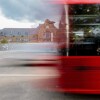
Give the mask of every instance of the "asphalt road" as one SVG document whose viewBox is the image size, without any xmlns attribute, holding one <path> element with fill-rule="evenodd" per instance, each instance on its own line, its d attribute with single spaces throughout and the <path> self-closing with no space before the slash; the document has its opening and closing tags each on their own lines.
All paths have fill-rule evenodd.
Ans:
<svg viewBox="0 0 100 100">
<path fill-rule="evenodd" d="M 56 71 L 56 69 L 54 69 L 50 68 L 50 66 L 45 68 L 43 65 L 40 69 L 38 66 L 29 66 L 30 64 L 41 63 L 59 63 L 59 61 L 54 61 L 58 59 L 51 56 L 50 57 L 51 53 L 49 56 L 42 54 L 44 55 L 38 54 L 40 53 L 34 54 L 32 53 L 34 52 L 26 52 L 28 51 L 22 52 L 17 52 L 13 51 L 9 52 L 7 51 L 5 52 L 1 51 L 0 54 L 0 100 L 100 100 L 100 95 L 84 95 L 63 93 L 55 92 L 46 91 L 41 89 L 38 89 L 34 87 L 34 82 L 40 79 L 45 78 L 58 77 L 59 75 Z M 44 59 L 49 59 L 54 60 L 50 62 L 50 61 L 43 60 Z M 24 65 L 28 63 L 28 65 L 26 66 Z M 41 62 L 41 58 L 42 60 Z"/>
<path fill-rule="evenodd" d="M 11 67 L 7 66 L 5 67 L 1 67 L 0 65 L 0 100 L 100 100 L 100 95 L 86 95 L 72 94 L 56 92 L 47 91 L 40 89 L 35 88 L 33 83 L 35 80 L 36 82 L 38 78 L 39 80 L 39 75 L 37 79 L 36 76 L 36 72 L 39 70 L 35 71 L 37 70 L 33 67 L 21 67 L 23 66 L 17 67 L 13 66 Z"/>
<path fill-rule="evenodd" d="M 34 88 L 32 84 L 28 81 L 23 81 L 25 82 L 20 81 L 22 82 L 10 82 L 9 84 L 5 84 L 4 86 L 4 84 L 0 86 L 0 100 L 100 100 L 100 96 L 98 95 L 81 95 L 69 94 L 65 93 L 51 92 L 39 90 Z M 5 77 L 9 79 L 11 77 Z"/>
</svg>

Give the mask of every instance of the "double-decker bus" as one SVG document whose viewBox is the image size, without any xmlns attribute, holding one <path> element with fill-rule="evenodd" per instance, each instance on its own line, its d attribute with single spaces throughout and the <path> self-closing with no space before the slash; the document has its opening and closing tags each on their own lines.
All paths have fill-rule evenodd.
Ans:
<svg viewBox="0 0 100 100">
<path fill-rule="evenodd" d="M 100 94 L 100 51 L 100 1 L 98 0 L 68 0 L 62 1 L 58 0 L 57 3 L 59 3 L 63 5 L 64 7 L 61 19 L 59 28 L 61 32 L 63 32 L 64 37 L 67 37 L 63 39 L 64 38 L 60 39 L 65 41 L 62 42 L 61 40 L 59 43 L 59 52 L 61 56 L 59 57 L 61 61 L 61 65 L 63 66 L 59 66 L 60 76 L 61 74 L 59 81 L 59 86 L 58 90 L 64 92 L 76 93 L 95 94 Z"/>
</svg>

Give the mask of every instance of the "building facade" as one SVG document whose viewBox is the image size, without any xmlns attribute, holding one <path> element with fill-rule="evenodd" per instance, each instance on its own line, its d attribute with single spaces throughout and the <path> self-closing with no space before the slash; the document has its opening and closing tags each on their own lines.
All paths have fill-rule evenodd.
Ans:
<svg viewBox="0 0 100 100">
<path fill-rule="evenodd" d="M 30 41 L 35 42 L 54 42 L 58 41 L 58 37 L 57 39 L 58 35 L 58 30 L 54 25 L 55 22 L 51 21 L 48 19 L 46 19 L 44 23 L 45 24 L 40 24 L 35 30 L 35 34 L 30 35 L 29 38 L 30 36 Z"/>
<path fill-rule="evenodd" d="M 30 43 L 39 42 L 57 42 L 58 40 L 58 30 L 54 25 L 55 22 L 51 21 L 48 19 L 46 19 L 44 23 L 45 24 L 41 24 L 36 28 L 5 28 L 1 30 L 0 31 L 0 41 L 5 40 L 9 43 L 17 43 L 15 42 L 19 43 L 30 42 Z"/>
</svg>

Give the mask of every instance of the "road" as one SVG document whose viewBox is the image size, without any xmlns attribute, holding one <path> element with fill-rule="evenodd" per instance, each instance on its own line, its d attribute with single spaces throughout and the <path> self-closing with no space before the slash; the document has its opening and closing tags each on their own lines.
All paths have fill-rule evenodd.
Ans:
<svg viewBox="0 0 100 100">
<path fill-rule="evenodd" d="M 16 82 L 10 81 L 10 84 L 5 83 L 7 84 L 4 85 L 3 83 L 0 87 L 0 100 L 100 100 L 100 96 L 98 95 L 82 95 L 68 94 L 66 93 L 67 94 L 55 92 L 50 92 L 39 90 L 34 89 L 34 88 L 30 81 L 26 81 L 22 82 L 22 81 L 17 82 L 19 81 Z M 4 77 L 6 78 L 7 78 L 7 80 L 11 78 L 11 77 Z M 3 77 L 1 77 L 0 76 L 0 80 L 3 78 L 5 78 Z M 17 77 L 14 77 L 15 80 Z"/>
<path fill-rule="evenodd" d="M 33 83 L 40 79 L 49 78 L 59 77 L 59 75 L 56 69 L 53 69 L 49 66 L 45 68 L 44 66 L 41 66 L 41 68 L 38 66 L 33 66 L 34 64 L 39 63 L 59 63 L 56 58 L 50 56 L 51 54 L 49 56 L 45 55 L 43 55 L 40 57 L 41 54 L 37 53 L 38 54 L 33 54 L 33 52 L 20 52 L 10 51 L 12 52 L 4 51 L 0 51 L 0 100 L 100 100 L 100 95 L 80 95 L 64 93 L 54 92 L 47 91 L 40 89 L 35 88 Z M 47 59 L 51 59 L 53 61 L 47 61 Z M 44 59 L 46 60 L 43 60 Z"/>
<path fill-rule="evenodd" d="M 79 95 L 63 93 L 56 92 L 44 91 L 43 90 L 34 88 L 34 86 L 33 82 L 38 80 L 40 78 L 36 72 L 40 71 L 38 70 L 40 69 L 35 69 L 38 67 L 26 66 L 28 67 L 18 66 L 19 67 L 15 66 L 9 66 L 4 67 L 0 66 L 0 100 L 100 100 L 100 95 Z M 37 75 L 38 77 L 35 76 Z"/>
</svg>

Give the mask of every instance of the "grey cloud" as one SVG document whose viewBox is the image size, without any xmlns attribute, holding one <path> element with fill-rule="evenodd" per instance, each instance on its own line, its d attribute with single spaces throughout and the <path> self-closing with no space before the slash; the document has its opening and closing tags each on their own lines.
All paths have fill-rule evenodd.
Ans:
<svg viewBox="0 0 100 100">
<path fill-rule="evenodd" d="M 9 18 L 16 20 L 22 20 L 24 18 L 25 20 L 25 18 L 29 20 L 30 21 L 39 20 L 43 20 L 47 18 L 50 18 L 54 16 L 58 16 L 62 8 L 63 7 L 61 7 L 58 5 L 53 5 L 49 4 L 46 2 L 44 1 L 46 0 L 0 0 L 0 7 L 4 15 Z"/>
</svg>

